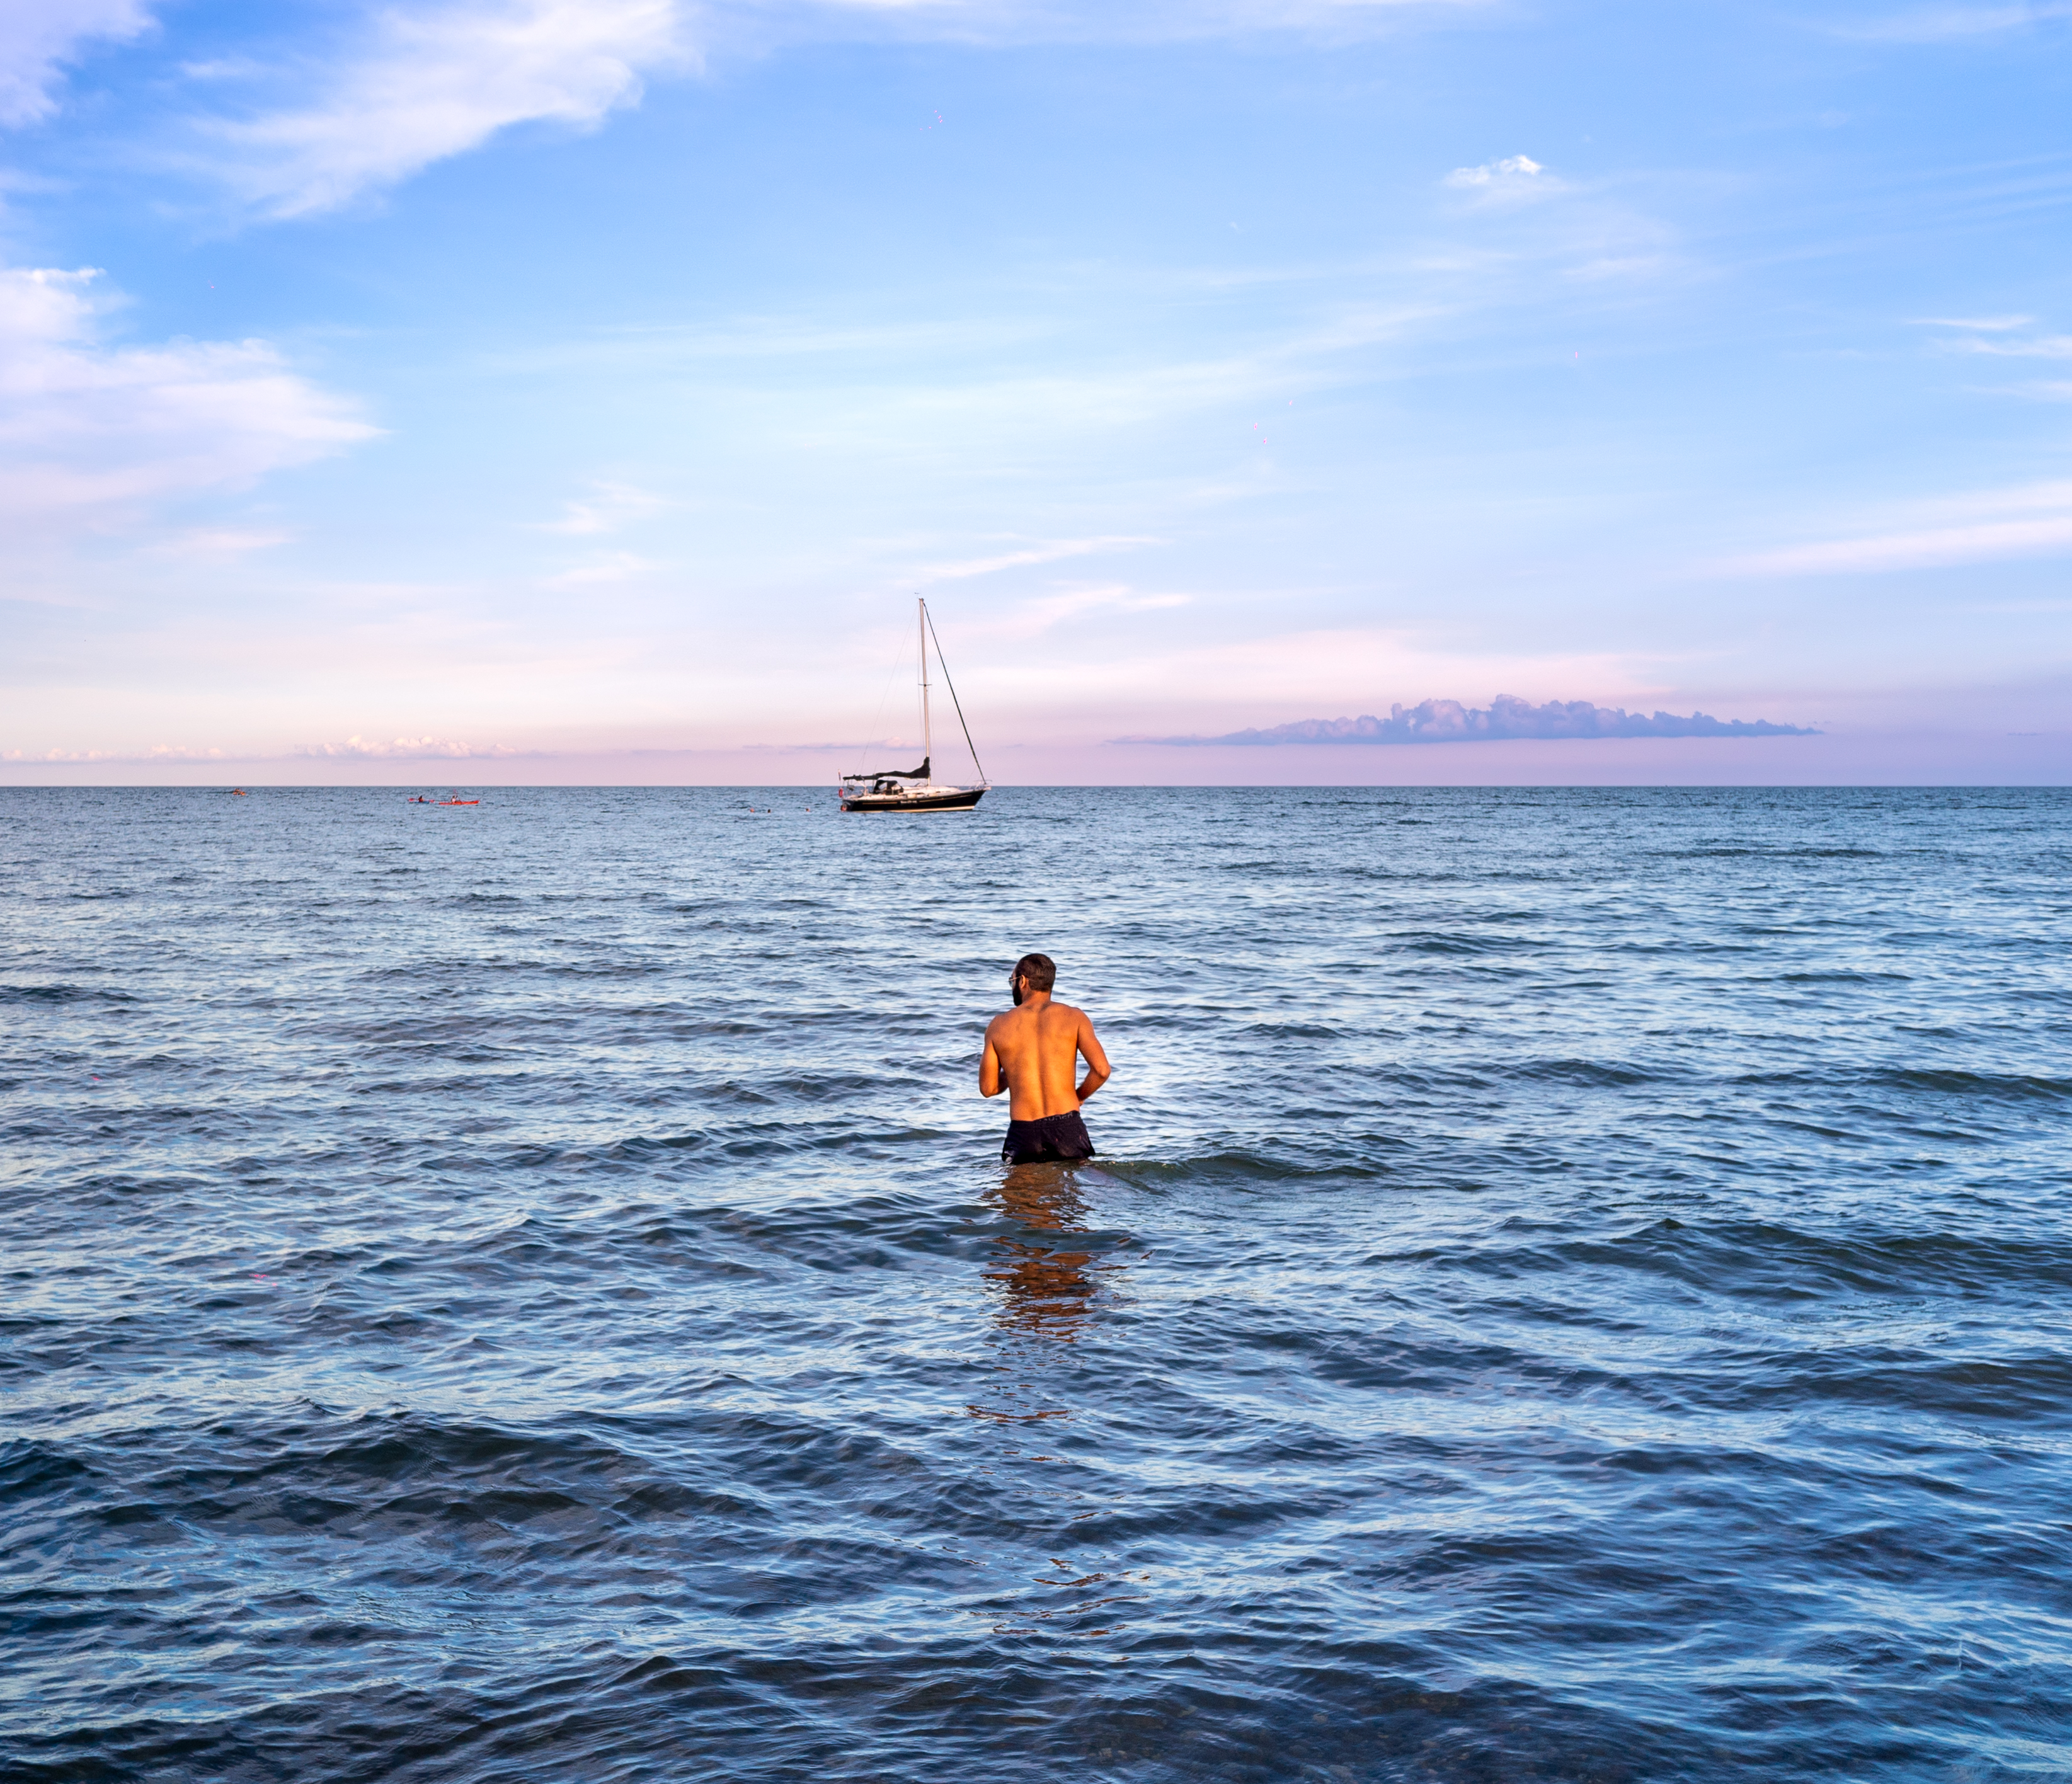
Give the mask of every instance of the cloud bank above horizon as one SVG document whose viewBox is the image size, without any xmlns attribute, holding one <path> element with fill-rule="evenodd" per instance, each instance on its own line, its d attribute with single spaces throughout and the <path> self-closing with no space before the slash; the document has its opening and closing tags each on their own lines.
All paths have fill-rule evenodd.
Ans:
<svg viewBox="0 0 2072 1784">
<path fill-rule="evenodd" d="M 1371 715 L 1331 720 L 1309 720 L 1219 735 L 1116 739 L 1118 742 L 1176 745 L 1421 745 L 1503 741 L 1686 738 L 1751 738 L 1819 735 L 1816 729 L 1763 721 L 1722 721 L 1700 712 L 1682 717 L 1661 711 L 1647 715 L 1596 705 L 1589 701 L 1548 701 L 1537 705 L 1515 696 L 1498 695 L 1487 709 L 1470 708 L 1450 699 L 1431 699 L 1410 708 L 1395 703 L 1387 720 Z"/>
</svg>

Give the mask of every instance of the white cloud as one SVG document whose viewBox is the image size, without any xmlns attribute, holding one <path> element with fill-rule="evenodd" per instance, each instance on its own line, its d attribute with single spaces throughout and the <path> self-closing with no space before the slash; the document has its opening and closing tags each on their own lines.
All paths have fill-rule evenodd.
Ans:
<svg viewBox="0 0 2072 1784">
<path fill-rule="evenodd" d="M 2072 482 L 2053 482 L 1975 493 L 1916 505 L 1910 513 L 1916 524 L 1797 545 L 1728 561 L 1716 567 L 1723 573 L 1763 576 L 1873 573 L 1946 567 L 2015 557 L 2060 555 L 2072 549 Z"/>
<path fill-rule="evenodd" d="M 323 391 L 293 372 L 267 343 L 176 342 L 158 346 L 116 347 L 102 343 L 92 291 L 97 269 L 0 269 L 0 508 L 17 536 L 94 525 L 179 497 L 245 486 L 269 471 L 320 458 L 376 434 L 347 401 Z"/>
<path fill-rule="evenodd" d="M 52 91 L 61 65 L 76 60 L 84 45 L 95 40 L 121 41 L 140 35 L 151 23 L 149 10 L 140 0 L 0 0 L 0 125 L 17 125 L 33 122 L 49 114 L 56 106 Z"/>
<path fill-rule="evenodd" d="M 1548 174 L 1544 166 L 1521 154 L 1470 167 L 1457 168 L 1446 175 L 1442 183 L 1446 187 L 1467 192 L 1481 203 L 1514 203 L 1541 197 L 1566 189 L 1564 182 Z"/>
<path fill-rule="evenodd" d="M 1544 172 L 1544 166 L 1521 154 L 1472 167 L 1456 169 L 1445 179 L 1449 185 L 1476 187 L 1486 186 L 1513 177 L 1536 178 Z"/>
<path fill-rule="evenodd" d="M 685 62 L 684 7 L 676 0 L 468 0 L 468 3 L 393 8 L 378 15 L 371 40 L 348 55 L 310 103 L 245 120 L 215 121 L 206 129 L 231 155 L 216 171 L 248 201 L 267 215 L 284 218 L 324 210 L 405 179 L 435 161 L 475 148 L 502 129 L 532 120 L 594 128 L 613 109 L 639 101 L 642 71 Z"/>
</svg>

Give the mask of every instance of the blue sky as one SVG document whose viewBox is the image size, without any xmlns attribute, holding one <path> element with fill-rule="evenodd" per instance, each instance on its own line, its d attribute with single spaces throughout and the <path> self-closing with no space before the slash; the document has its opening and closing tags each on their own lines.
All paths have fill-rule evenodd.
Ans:
<svg viewBox="0 0 2072 1784">
<path fill-rule="evenodd" d="M 872 740 L 911 742 L 911 597 L 927 594 L 992 775 L 1011 781 L 2065 781 L 2072 543 L 2072 6 L 1416 4 L 680 6 L 673 0 L 413 0 L 388 6 L 21 0 L 0 55 L 0 487 L 6 490 L 0 779 L 821 781 Z M 1221 734 L 1503 695 L 1819 727 L 1819 737 L 1184 747 L 1114 739 Z"/>
</svg>

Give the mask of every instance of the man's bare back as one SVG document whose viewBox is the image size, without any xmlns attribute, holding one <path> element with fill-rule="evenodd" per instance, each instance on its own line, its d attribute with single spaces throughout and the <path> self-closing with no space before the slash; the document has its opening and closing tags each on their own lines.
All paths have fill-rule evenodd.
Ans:
<svg viewBox="0 0 2072 1784">
<path fill-rule="evenodd" d="M 1032 954 L 1017 964 L 1012 980 L 1018 1006 L 996 1017 L 988 1028 L 980 1065 L 980 1090 L 986 1098 L 1009 1092 L 1010 1130 L 1005 1157 L 1022 1158 L 1091 1157 L 1093 1149 L 1077 1116 L 1079 1108 L 1111 1076 L 1108 1063 L 1090 1018 L 1081 1009 L 1053 1001 L 1054 967 L 1046 956 Z M 1083 1055 L 1088 1067 L 1083 1081 L 1075 1085 L 1077 1063 Z"/>
</svg>

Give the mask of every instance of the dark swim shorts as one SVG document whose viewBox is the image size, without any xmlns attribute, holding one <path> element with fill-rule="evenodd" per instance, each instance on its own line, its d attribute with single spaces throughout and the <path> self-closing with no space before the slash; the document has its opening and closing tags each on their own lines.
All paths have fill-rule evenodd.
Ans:
<svg viewBox="0 0 2072 1784">
<path fill-rule="evenodd" d="M 1080 1116 L 1075 1112 L 1059 1114 L 1030 1121 L 1010 1121 L 1001 1153 L 1004 1162 L 1018 1165 L 1039 1162 L 1074 1161 L 1093 1157 L 1096 1151 Z"/>
</svg>

